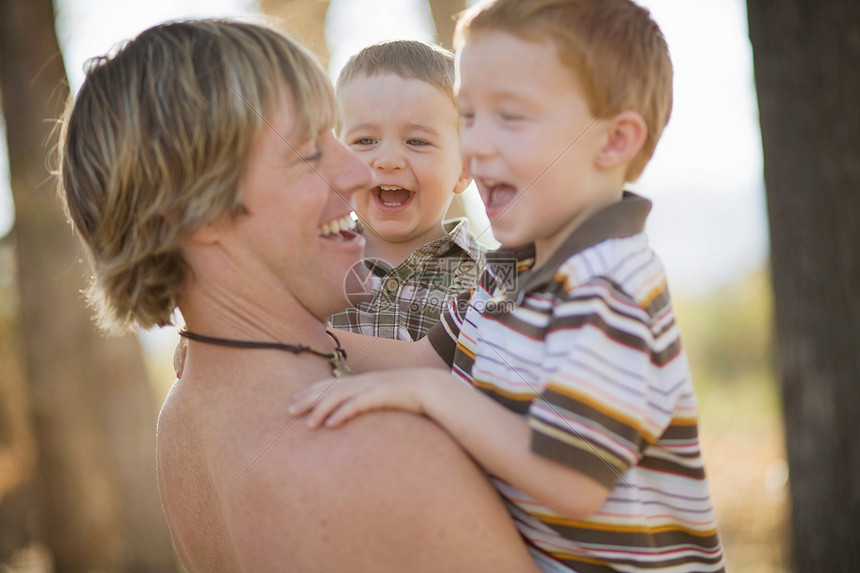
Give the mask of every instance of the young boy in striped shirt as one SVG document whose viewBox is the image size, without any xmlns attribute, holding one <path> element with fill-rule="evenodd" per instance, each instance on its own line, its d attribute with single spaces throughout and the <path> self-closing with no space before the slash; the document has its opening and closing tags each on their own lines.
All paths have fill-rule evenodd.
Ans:
<svg viewBox="0 0 860 573">
<path fill-rule="evenodd" d="M 362 284 L 344 283 L 353 306 L 331 316 L 331 323 L 335 328 L 372 336 L 410 341 L 421 339 L 438 322 L 441 311 L 449 301 L 474 285 L 484 264 L 485 248 L 478 243 L 466 218 L 443 220 L 454 197 L 463 192 L 471 180 L 463 168 L 459 152 L 459 119 L 454 93 L 454 55 L 443 48 L 419 41 L 399 40 L 370 45 L 351 57 L 338 76 L 337 86 L 338 114 L 337 131 L 339 138 L 373 170 L 377 187 L 354 194 L 354 208 L 363 227 L 366 241 L 364 268 L 354 269 Z"/>
<path fill-rule="evenodd" d="M 395 369 L 320 384 L 296 396 L 290 414 L 306 412 L 309 427 L 337 427 L 356 415 L 386 407 L 424 414 L 445 428 L 488 471 L 539 566 L 545 571 L 630 571 L 723 572 L 724 559 L 698 441 L 697 407 L 661 264 L 649 246 L 643 230 L 651 202 L 623 189 L 643 171 L 669 118 L 672 98 L 672 67 L 664 37 L 646 10 L 627 0 L 496 0 L 476 6 L 458 24 L 458 98 L 461 116 L 461 154 L 482 195 L 495 235 L 504 248 L 488 257 L 488 267 L 470 297 L 450 306 L 426 339 L 412 344 L 349 337 L 346 342 L 359 370 L 415 365 L 425 368 Z M 529 269 L 510 280 L 511 260 Z M 444 362 L 454 377 L 437 368 Z"/>
</svg>

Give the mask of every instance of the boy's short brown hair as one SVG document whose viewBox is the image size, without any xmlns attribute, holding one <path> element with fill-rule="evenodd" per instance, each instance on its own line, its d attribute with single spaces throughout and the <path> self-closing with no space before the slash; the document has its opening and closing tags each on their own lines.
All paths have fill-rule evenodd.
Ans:
<svg viewBox="0 0 860 573">
<path fill-rule="evenodd" d="M 465 11 L 458 21 L 454 44 L 459 50 L 471 34 L 483 31 L 502 31 L 526 41 L 539 42 L 550 41 L 557 49 L 562 64 L 572 70 L 583 89 L 592 114 L 596 117 L 610 116 L 625 110 L 634 110 L 643 116 L 649 130 L 642 148 L 629 164 L 626 175 L 627 181 L 634 181 L 639 177 L 652 156 L 663 129 L 669 120 L 672 104 L 672 64 L 663 34 L 646 9 L 629 0 L 490 0 Z"/>
<path fill-rule="evenodd" d="M 378 43 L 366 47 L 352 56 L 341 70 L 335 86 L 338 91 L 351 80 L 359 76 L 369 77 L 389 73 L 405 79 L 416 79 L 432 85 L 454 101 L 454 84 L 455 78 L 453 53 L 439 46 L 412 40 L 398 40 Z"/>
<path fill-rule="evenodd" d="M 143 328 L 169 324 L 189 271 L 179 250 L 183 240 L 209 223 L 243 212 L 240 183 L 251 148 L 263 129 L 271 129 L 264 119 L 292 98 L 297 110 L 296 135 L 311 136 L 333 124 L 335 108 L 331 82 L 310 53 L 282 33 L 262 25 L 222 20 L 192 20 L 162 24 L 146 30 L 112 54 L 89 61 L 86 78 L 75 101 L 69 105 L 61 125 L 59 152 L 59 186 L 68 214 L 86 246 L 95 274 L 87 295 L 105 330 L 123 332 L 136 324 Z"/>
</svg>

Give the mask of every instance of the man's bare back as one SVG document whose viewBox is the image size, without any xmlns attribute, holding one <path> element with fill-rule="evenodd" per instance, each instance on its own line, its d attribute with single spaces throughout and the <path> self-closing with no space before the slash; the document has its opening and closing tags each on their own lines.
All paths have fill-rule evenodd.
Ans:
<svg viewBox="0 0 860 573">
<path fill-rule="evenodd" d="M 535 570 L 505 509 L 484 476 L 458 446 L 435 424 L 418 416 L 392 412 L 374 414 L 333 432 L 309 432 L 301 419 L 291 426 L 285 409 L 298 383 L 271 374 L 268 380 L 253 372 L 290 372 L 302 378 L 326 377 L 325 367 L 297 370 L 291 356 L 256 356 L 248 371 L 233 371 L 237 384 L 221 381 L 216 389 L 194 375 L 192 348 L 189 372 L 175 384 L 161 411 L 158 432 L 159 483 L 165 511 L 177 548 L 186 563 L 195 563 L 201 571 L 488 571 L 526 571 Z M 218 358 L 203 357 L 201 362 L 210 363 Z"/>
</svg>

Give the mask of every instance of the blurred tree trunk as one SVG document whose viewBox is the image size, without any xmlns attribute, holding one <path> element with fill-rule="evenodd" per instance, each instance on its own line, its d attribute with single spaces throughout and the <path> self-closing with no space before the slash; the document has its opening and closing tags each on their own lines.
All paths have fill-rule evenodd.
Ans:
<svg viewBox="0 0 860 573">
<path fill-rule="evenodd" d="M 315 53 L 322 66 L 327 68 L 330 56 L 325 34 L 325 24 L 330 0 L 260 0 L 260 10 L 270 18 L 273 24 L 285 32 Z"/>
<path fill-rule="evenodd" d="M 63 63 L 55 33 L 52 0 L 0 0 L 0 90 L 7 129 L 11 186 L 17 215 L 14 231 L 20 296 L 20 329 L 38 454 L 40 537 L 51 552 L 57 571 L 175 571 L 175 560 L 156 490 L 154 449 L 155 407 L 136 338 L 103 339 L 96 333 L 79 292 L 85 286 L 80 251 L 66 224 L 45 159 L 55 144 L 52 119 L 58 117 L 69 95 Z"/>
<path fill-rule="evenodd" d="M 435 26 L 437 43 L 450 50 L 453 49 L 453 35 L 455 27 L 455 23 L 454 16 L 466 8 L 466 0 L 428 0 L 430 5 L 431 11 Z"/>
<path fill-rule="evenodd" d="M 792 508 L 792 554 L 794 571 L 855 571 L 860 560 L 860 349 L 860 76 L 860 13 L 856 0 L 748 0 L 749 32 L 753 48 L 764 152 L 764 166 L 770 223 L 779 369 L 782 385 Z"/>
<path fill-rule="evenodd" d="M 34 494 L 33 489 L 36 452 L 27 396 L 27 390 L 18 351 L 20 342 L 12 313 L 17 297 L 12 289 L 13 258 L 10 247 L 0 240 L 0 525 L 0 563 L 9 562 L 17 550 L 29 546 L 33 541 L 38 517 L 34 508 Z"/>
</svg>

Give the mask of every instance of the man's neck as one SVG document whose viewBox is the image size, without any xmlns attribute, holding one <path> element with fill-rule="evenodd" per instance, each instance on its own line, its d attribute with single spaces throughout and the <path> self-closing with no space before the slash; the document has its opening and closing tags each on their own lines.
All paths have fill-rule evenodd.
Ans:
<svg viewBox="0 0 860 573">
<path fill-rule="evenodd" d="M 325 332 L 325 322 L 318 319 L 287 292 L 275 296 L 276 288 L 266 289 L 263 285 L 249 284 L 242 288 L 221 288 L 223 283 L 216 281 L 207 281 L 202 284 L 190 284 L 180 307 L 188 329 L 205 335 L 233 339 L 306 344 L 313 347 L 330 345 L 331 340 Z"/>
</svg>

